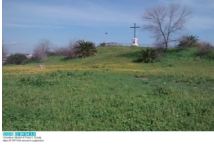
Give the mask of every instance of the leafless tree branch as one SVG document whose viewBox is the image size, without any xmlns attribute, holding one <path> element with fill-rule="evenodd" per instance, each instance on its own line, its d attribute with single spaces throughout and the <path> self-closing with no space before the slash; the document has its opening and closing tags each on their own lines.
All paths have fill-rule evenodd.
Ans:
<svg viewBox="0 0 214 145">
<path fill-rule="evenodd" d="M 35 49 L 33 53 L 33 57 L 38 60 L 43 60 L 47 57 L 47 53 L 50 48 L 50 42 L 47 40 L 43 40 L 43 41 L 39 43 L 37 47 Z"/>
<path fill-rule="evenodd" d="M 153 35 L 155 38 L 157 43 L 162 44 L 165 46 L 163 47 L 167 49 L 172 38 L 171 38 L 173 34 L 180 30 L 182 30 L 186 21 L 187 17 L 190 15 L 190 11 L 186 8 L 180 6 L 178 5 L 172 4 L 168 6 L 159 6 L 148 10 L 144 13 L 144 17 L 143 17 L 146 23 L 143 28 L 153 33 Z"/>
</svg>

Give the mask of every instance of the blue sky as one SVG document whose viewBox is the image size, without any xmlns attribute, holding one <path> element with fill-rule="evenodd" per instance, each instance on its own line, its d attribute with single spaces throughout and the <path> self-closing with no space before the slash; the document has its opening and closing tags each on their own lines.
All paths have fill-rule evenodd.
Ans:
<svg viewBox="0 0 214 145">
<path fill-rule="evenodd" d="M 158 5 L 163 5 L 171 3 L 179 4 L 190 8 L 192 12 L 191 18 L 186 25 L 186 27 L 181 34 L 191 34 L 199 36 L 200 39 L 214 43 L 214 0 L 3 0 L 3 41 L 10 53 L 19 52 L 26 52 L 31 53 L 38 42 L 44 39 L 50 40 L 55 46 L 66 46 L 71 41 L 82 39 L 93 41 L 97 43 L 97 44 L 104 41 L 115 42 L 129 44 L 133 35 L 133 31 L 129 28 L 135 22 L 140 26 L 144 25 L 142 17 L 145 10 Z M 152 44 L 153 40 L 150 34 L 141 28 L 137 33 L 137 35 L 141 44 L 148 45 Z M 108 35 L 104 34 L 108 31 Z"/>
</svg>

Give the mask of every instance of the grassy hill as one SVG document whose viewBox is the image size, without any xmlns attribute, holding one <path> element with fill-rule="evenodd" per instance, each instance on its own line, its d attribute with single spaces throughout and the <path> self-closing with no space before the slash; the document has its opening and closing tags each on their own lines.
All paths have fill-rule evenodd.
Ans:
<svg viewBox="0 0 214 145">
<path fill-rule="evenodd" d="M 158 62 L 146 64 L 144 63 L 135 63 L 134 60 L 137 59 L 141 48 L 117 47 L 100 47 L 96 55 L 91 57 L 81 59 L 65 60 L 61 57 L 57 56 L 50 57 L 44 62 L 45 68 L 42 69 L 35 63 L 24 65 L 8 65 L 3 67 L 3 130 L 49 130 L 53 131 L 58 130 L 137 130 L 214 130 L 214 60 L 197 58 L 195 55 L 195 48 L 185 49 L 180 51 L 174 50 L 169 50 Z"/>
</svg>

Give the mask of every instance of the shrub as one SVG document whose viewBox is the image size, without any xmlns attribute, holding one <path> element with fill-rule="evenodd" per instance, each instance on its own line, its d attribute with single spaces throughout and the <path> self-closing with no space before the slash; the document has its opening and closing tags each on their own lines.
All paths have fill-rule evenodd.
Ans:
<svg viewBox="0 0 214 145">
<path fill-rule="evenodd" d="M 7 51 L 4 44 L 2 44 L 2 64 L 5 64 L 7 59 Z"/>
<path fill-rule="evenodd" d="M 63 55 L 64 55 L 66 59 L 75 58 L 77 58 L 78 57 L 74 51 L 73 49 L 66 49 L 63 51 Z"/>
<path fill-rule="evenodd" d="M 196 55 L 200 57 L 204 57 L 214 59 L 214 46 L 209 43 L 205 42 L 202 42 L 198 44 L 198 52 L 197 50 Z"/>
<path fill-rule="evenodd" d="M 78 40 L 80 41 L 76 41 L 74 44 L 70 44 L 70 46 L 66 49 L 63 50 L 64 55 L 63 53 L 63 55 L 67 58 L 75 58 L 86 57 L 94 55 L 97 51 L 94 43 L 92 42 L 82 40 Z"/>
<path fill-rule="evenodd" d="M 47 56 L 57 56 L 59 55 L 55 52 L 57 51 L 47 51 Z"/>
<path fill-rule="evenodd" d="M 104 41 L 102 44 L 101 42 L 99 46 L 104 47 L 106 46 L 106 43 Z"/>
<path fill-rule="evenodd" d="M 5 58 L 7 57 L 7 51 L 4 44 L 2 44 L 2 57 Z"/>
<path fill-rule="evenodd" d="M 68 57 L 69 55 L 68 54 L 71 49 L 67 48 L 62 48 L 64 47 L 56 49 L 55 49 L 53 53 L 53 55 L 58 56 L 63 56 Z"/>
<path fill-rule="evenodd" d="M 6 64 L 22 64 L 26 63 L 28 59 L 27 58 L 24 54 L 17 54 L 19 53 L 11 55 L 7 58 Z"/>
<path fill-rule="evenodd" d="M 33 60 L 42 61 L 40 60 L 45 60 L 47 58 L 47 54 L 45 53 L 44 49 L 40 48 L 38 48 L 34 51 L 33 56 Z"/>
<path fill-rule="evenodd" d="M 137 62 L 152 63 L 158 59 L 159 58 L 160 58 L 163 52 L 163 50 L 161 49 L 151 49 L 147 48 L 147 49 L 142 50 L 139 57 L 136 61 Z"/>
<path fill-rule="evenodd" d="M 74 58 L 76 57 L 74 51 L 74 44 L 71 42 L 68 47 L 64 48 L 60 48 L 55 51 L 55 53 L 56 53 L 63 56 L 67 59 Z"/>
<path fill-rule="evenodd" d="M 199 39 L 195 36 L 191 35 L 187 36 L 183 36 L 180 40 L 178 46 L 179 48 L 192 47 L 197 46 L 198 40 Z"/>
<path fill-rule="evenodd" d="M 49 41 L 42 41 L 42 42 L 38 44 L 38 46 L 34 49 L 33 56 L 33 60 L 41 61 L 42 60 L 46 59 L 47 57 L 48 49 L 49 51 L 50 47 L 49 45 L 50 45 Z"/>
<path fill-rule="evenodd" d="M 168 51 L 167 50 L 164 45 L 164 43 L 160 42 L 156 42 L 155 44 L 154 42 L 154 46 L 156 49 L 160 49 L 164 51 Z"/>
<path fill-rule="evenodd" d="M 79 42 L 78 40 L 74 46 L 74 52 L 77 57 L 86 57 L 94 55 L 97 51 L 94 43 L 92 42 L 81 40 Z"/>
</svg>

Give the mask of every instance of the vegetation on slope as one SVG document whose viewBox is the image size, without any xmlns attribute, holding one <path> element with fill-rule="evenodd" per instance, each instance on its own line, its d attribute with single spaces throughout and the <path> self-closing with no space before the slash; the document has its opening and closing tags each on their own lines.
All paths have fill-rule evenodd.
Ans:
<svg viewBox="0 0 214 145">
<path fill-rule="evenodd" d="M 110 47 L 98 48 L 98 53 L 94 56 L 82 59 L 65 60 L 58 56 L 50 57 L 44 62 L 45 68 L 41 70 L 36 63 L 18 66 L 10 65 L 3 67 L 3 130 L 101 130 L 214 130 L 214 98 L 213 94 L 214 82 L 214 77 L 213 60 L 200 58 L 195 56 L 196 49 L 169 50 L 161 60 L 157 62 L 147 64 L 134 62 L 142 48 Z"/>
</svg>

